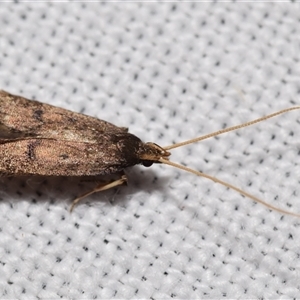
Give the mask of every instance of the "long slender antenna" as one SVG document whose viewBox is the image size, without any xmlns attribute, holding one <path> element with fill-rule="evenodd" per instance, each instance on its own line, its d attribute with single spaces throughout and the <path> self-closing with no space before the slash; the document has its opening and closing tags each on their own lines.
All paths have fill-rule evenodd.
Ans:
<svg viewBox="0 0 300 300">
<path fill-rule="evenodd" d="M 175 163 L 163 158 L 158 159 L 162 163 L 173 166 L 174 167 L 195 174 L 195 175 L 209 179 L 226 187 L 234 190 L 240 193 L 240 194 L 253 200 L 256 202 L 261 204 L 272 210 L 274 210 L 284 214 L 287 214 L 293 216 L 300 217 L 300 214 L 295 213 L 287 211 L 283 209 L 278 208 L 272 205 L 267 203 L 260 199 L 236 187 L 232 185 L 217 178 L 198 171 L 194 170 L 182 165 Z"/>
<path fill-rule="evenodd" d="M 203 136 L 178 143 L 163 147 L 163 149 L 168 150 L 174 149 L 179 147 L 197 142 L 203 140 L 222 134 L 228 132 L 232 131 L 252 125 L 271 118 L 290 111 L 300 109 L 300 106 L 296 106 L 290 108 L 284 109 L 266 116 L 259 118 L 255 120 L 251 121 L 238 125 L 223 129 Z"/>
</svg>

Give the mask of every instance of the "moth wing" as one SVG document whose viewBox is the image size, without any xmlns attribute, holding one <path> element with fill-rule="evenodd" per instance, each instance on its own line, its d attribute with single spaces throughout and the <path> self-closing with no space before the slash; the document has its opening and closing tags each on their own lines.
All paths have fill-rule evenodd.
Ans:
<svg viewBox="0 0 300 300">
<path fill-rule="evenodd" d="M 123 127 L 118 127 L 106 121 L 74 112 L 47 104 L 17 96 L 8 93 L 0 90 L 0 142 L 5 142 L 25 138 L 40 138 L 62 140 L 73 141 L 87 143 L 96 141 L 99 135 L 111 132 L 120 133 L 129 131 Z"/>
<path fill-rule="evenodd" d="M 139 156 L 138 154 L 141 143 L 140 139 L 128 133 L 109 134 L 105 133 L 100 135 L 97 143 L 84 143 L 82 142 L 34 138 L 22 139 L 0 143 L 0 151 L 1 155 L 0 164 L 0 174 L 3 176 L 33 175 L 52 176 L 90 176 L 112 174 L 139 163 Z"/>
</svg>

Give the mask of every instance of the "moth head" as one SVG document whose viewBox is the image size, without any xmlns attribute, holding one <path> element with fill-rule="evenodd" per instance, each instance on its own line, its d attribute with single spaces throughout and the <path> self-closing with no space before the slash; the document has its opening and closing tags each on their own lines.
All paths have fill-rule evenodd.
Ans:
<svg viewBox="0 0 300 300">
<path fill-rule="evenodd" d="M 163 147 L 157 145 L 153 143 L 142 143 L 140 150 L 138 154 L 140 161 L 144 166 L 150 166 L 154 163 L 163 163 L 188 172 L 196 175 L 202 177 L 206 178 L 238 192 L 242 195 L 251 199 L 258 203 L 262 204 L 268 208 L 286 214 L 294 216 L 300 217 L 300 214 L 287 211 L 269 204 L 255 196 L 246 192 L 241 189 L 230 184 L 215 177 L 187 167 L 183 165 L 173 162 L 168 159 L 171 153 L 168 151 L 173 149 L 191 144 L 213 137 L 226 133 L 249 126 L 266 120 L 287 112 L 300 109 L 300 106 L 296 106 L 281 110 L 263 117 L 238 125 L 222 129 L 218 131 L 212 133 L 188 140 L 178 143 Z"/>
<path fill-rule="evenodd" d="M 160 160 L 163 159 L 168 160 L 168 157 L 172 154 L 160 146 L 154 143 L 149 142 L 144 144 L 143 145 L 142 150 L 140 154 L 139 155 L 141 162 L 145 167 L 149 167 L 150 166 L 154 163 L 160 163 Z"/>
</svg>

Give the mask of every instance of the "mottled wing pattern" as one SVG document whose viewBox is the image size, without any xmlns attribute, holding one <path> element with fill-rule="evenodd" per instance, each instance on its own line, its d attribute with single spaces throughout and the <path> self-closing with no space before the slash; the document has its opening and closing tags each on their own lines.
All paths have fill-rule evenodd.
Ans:
<svg viewBox="0 0 300 300">
<path fill-rule="evenodd" d="M 108 122 L 61 108 L 28 99 L 10 94 L 4 91 L 0 91 L 0 143 L 3 141 L 16 139 L 19 137 L 30 137 L 49 138 L 80 142 L 93 142 L 98 138 L 99 134 L 110 132 L 127 132 L 126 128 L 116 126 Z"/>
<path fill-rule="evenodd" d="M 128 166 L 138 163 L 133 155 L 138 149 L 140 142 L 138 138 L 128 133 L 126 128 L 118 127 L 108 122 L 35 101 L 12 95 L 0 90 L 0 174 L 4 176 L 27 175 L 72 176 L 110 174 L 121 170 Z M 127 159 L 125 155 L 131 155 L 133 159 Z"/>
</svg>

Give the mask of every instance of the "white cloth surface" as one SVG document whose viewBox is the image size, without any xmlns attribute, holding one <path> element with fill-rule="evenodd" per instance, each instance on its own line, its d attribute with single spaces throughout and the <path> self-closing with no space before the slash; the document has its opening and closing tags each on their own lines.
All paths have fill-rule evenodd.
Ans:
<svg viewBox="0 0 300 300">
<path fill-rule="evenodd" d="M 300 79 L 299 3 L 279 3 L 113 2 L 37 2 L 1 3 L 0 9 L 0 88 L 19 95 L 97 117 L 125 127 L 145 141 L 151 141 L 164 146 L 247 121 L 299 103 Z M 135 298 L 153 299 L 268 298 L 300 298 L 300 219 L 274 211 L 216 183 L 167 166 L 153 165 L 150 169 L 139 165 L 126 171 L 129 179 L 128 186 L 93 195 L 80 203 L 71 215 L 69 209 L 72 200 L 95 185 L 75 178 L 0 178 L 0 298 L 74 298 L 78 299 Z M 300 112 L 295 111 L 256 125 L 172 151 L 171 159 L 228 182 L 277 207 L 299 213 Z"/>
</svg>

